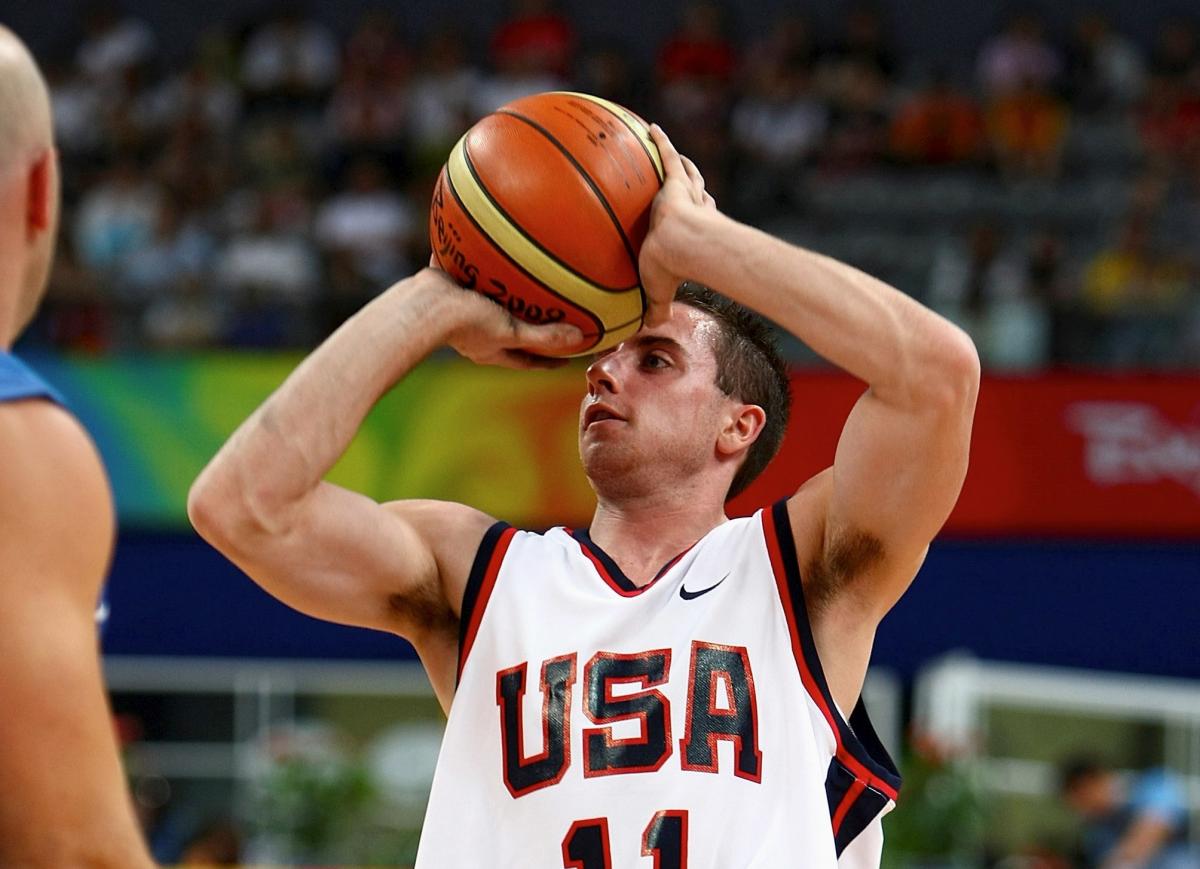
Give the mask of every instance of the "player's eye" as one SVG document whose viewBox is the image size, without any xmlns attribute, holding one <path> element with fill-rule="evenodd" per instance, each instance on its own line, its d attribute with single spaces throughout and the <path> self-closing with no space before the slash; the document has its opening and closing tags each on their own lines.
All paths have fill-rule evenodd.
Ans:
<svg viewBox="0 0 1200 869">
<path fill-rule="evenodd" d="M 670 360 L 663 354 L 659 352 L 654 352 L 647 355 L 644 359 L 643 363 L 646 367 L 653 368 L 666 368 L 670 366 Z"/>
</svg>

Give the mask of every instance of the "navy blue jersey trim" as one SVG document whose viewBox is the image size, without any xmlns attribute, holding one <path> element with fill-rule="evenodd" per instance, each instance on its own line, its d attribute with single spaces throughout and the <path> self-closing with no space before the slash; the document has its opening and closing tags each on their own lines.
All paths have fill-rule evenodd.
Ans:
<svg viewBox="0 0 1200 869">
<path fill-rule="evenodd" d="M 844 764 L 835 757 L 831 761 L 826 780 L 826 792 L 831 819 L 836 817 L 841 809 L 840 822 L 835 826 L 834 833 L 835 852 L 839 858 L 844 851 L 879 815 L 886 807 L 890 800 L 888 796 L 869 786 L 865 786 Z M 849 794 L 851 801 L 848 807 L 842 807 Z M 856 794 L 851 795 L 851 790 L 858 790 Z"/>
<path fill-rule="evenodd" d="M 570 533 L 575 540 L 588 549 L 591 554 L 602 564 L 612 581 L 616 585 L 623 591 L 636 593 L 641 590 L 623 572 L 614 560 L 599 546 L 591 540 L 590 535 L 586 529 L 571 529 Z"/>
<path fill-rule="evenodd" d="M 626 576 L 614 560 L 597 544 L 591 538 L 587 529 L 567 529 L 569 534 L 603 567 L 613 585 L 627 595 L 638 594 L 647 590 L 663 576 L 680 558 L 687 550 L 672 558 L 659 570 L 651 581 L 644 586 L 639 587 Z"/>
<path fill-rule="evenodd" d="M 459 666 L 456 678 L 456 687 L 461 674 L 464 648 L 467 640 L 467 635 L 479 597 L 483 582 L 497 545 L 502 534 L 511 526 L 503 521 L 497 521 L 487 529 L 483 537 L 475 556 L 464 591 L 460 609 L 458 655 Z"/>
<path fill-rule="evenodd" d="M 788 590 L 800 635 L 799 639 L 806 663 L 837 726 L 840 743 L 851 756 L 887 784 L 898 790 L 902 782 L 896 766 L 882 745 L 871 725 L 861 698 L 852 715 L 853 726 L 843 718 L 832 698 L 813 638 L 804 595 L 802 578 L 785 498 L 771 506 L 777 542 L 786 573 Z"/>
</svg>

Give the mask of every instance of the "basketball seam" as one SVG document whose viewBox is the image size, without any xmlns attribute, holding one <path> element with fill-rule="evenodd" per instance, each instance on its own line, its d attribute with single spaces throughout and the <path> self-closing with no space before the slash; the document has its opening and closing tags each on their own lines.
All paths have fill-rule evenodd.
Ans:
<svg viewBox="0 0 1200 869">
<path fill-rule="evenodd" d="M 615 117 L 633 136 L 647 157 L 660 185 L 665 181 L 665 176 L 659 162 L 655 159 L 641 133 L 633 127 L 625 117 L 619 112 L 615 111 L 609 101 L 576 92 L 566 91 L 560 91 L 558 93 L 582 99 Z M 635 270 L 639 278 L 638 289 L 641 297 L 643 313 L 640 318 L 644 321 L 644 312 L 648 305 L 645 289 L 641 282 L 640 269 L 635 263 Z"/>
<path fill-rule="evenodd" d="M 527 240 L 530 244 L 552 261 L 581 280 L 606 293 L 615 294 L 626 293 L 638 288 L 640 283 L 624 287 L 614 287 L 603 284 L 577 270 L 547 249 L 504 209 L 484 184 L 471 158 L 467 144 L 464 140 L 462 147 L 464 162 L 476 185 L 485 198 L 491 203 L 498 213 L 513 229 Z"/>
<path fill-rule="evenodd" d="M 558 298 L 566 297 L 575 308 L 590 311 L 603 323 L 615 318 L 606 301 L 612 299 L 620 311 L 629 313 L 627 305 L 631 290 L 614 293 L 602 288 L 566 268 L 536 245 L 497 206 L 481 186 L 468 161 L 465 135 L 454 148 L 447 163 L 448 177 L 473 223 L 525 273 L 535 277 L 542 287 L 561 289 Z M 639 285 L 637 302 L 639 315 L 645 312 L 644 291 Z M 598 311 L 593 305 L 602 305 Z"/>
<path fill-rule="evenodd" d="M 607 112 L 613 116 L 629 130 L 637 141 L 646 155 L 656 176 L 661 184 L 665 179 L 659 169 L 659 164 L 654 159 L 642 135 L 619 113 L 613 110 L 607 103 L 609 101 L 600 101 L 598 97 L 594 99 L 586 95 L 565 91 L 563 93 L 581 97 L 590 103 Z"/>
<path fill-rule="evenodd" d="M 637 258 L 632 245 L 619 219 L 596 182 L 576 158 L 550 131 L 529 117 L 508 109 L 499 109 L 496 113 L 510 116 L 524 122 L 541 134 L 563 154 L 587 184 L 607 214 L 618 233 L 626 250 L 634 274 L 640 277 Z M 634 285 L 625 289 L 632 290 Z"/>
<path fill-rule="evenodd" d="M 488 244 L 518 271 L 536 285 L 590 319 L 596 327 L 596 344 L 610 331 L 596 314 L 567 297 L 560 294 L 533 275 L 491 238 L 475 219 L 461 198 L 448 173 L 446 173 L 445 184 L 462 212 Z M 499 301 L 495 303 L 504 307 Z M 590 337 L 587 332 L 584 337 Z"/>
</svg>

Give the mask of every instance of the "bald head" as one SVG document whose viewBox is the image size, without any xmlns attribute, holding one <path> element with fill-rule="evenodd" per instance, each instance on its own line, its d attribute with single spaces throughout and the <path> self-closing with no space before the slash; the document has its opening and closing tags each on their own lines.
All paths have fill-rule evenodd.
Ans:
<svg viewBox="0 0 1200 869">
<path fill-rule="evenodd" d="M 7 348 L 33 316 L 45 289 L 53 256 L 58 216 L 58 174 L 53 142 L 51 109 L 47 86 L 26 46 L 10 30 L 0 25 L 0 349 Z"/>
<path fill-rule="evenodd" d="M 15 170 L 23 170 L 52 144 L 52 126 L 49 96 L 45 82 L 28 50 L 17 36 L 0 24 L 0 171 L 6 174 Z"/>
</svg>

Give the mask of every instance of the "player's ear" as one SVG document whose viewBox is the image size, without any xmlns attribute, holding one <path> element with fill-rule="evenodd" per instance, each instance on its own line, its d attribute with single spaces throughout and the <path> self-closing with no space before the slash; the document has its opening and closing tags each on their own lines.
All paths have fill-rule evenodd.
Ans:
<svg viewBox="0 0 1200 869">
<path fill-rule="evenodd" d="M 56 170 L 54 150 L 48 147 L 34 162 L 29 168 L 27 177 L 26 212 L 27 235 L 31 239 L 39 233 L 49 230 L 54 224 L 55 200 L 57 195 L 55 174 Z"/>
<path fill-rule="evenodd" d="M 730 414 L 727 418 L 725 426 L 718 437 L 717 450 L 723 455 L 733 455 L 749 447 L 757 438 L 765 425 L 766 419 L 765 411 L 760 406 L 751 404 L 737 404 L 732 406 Z"/>
</svg>

